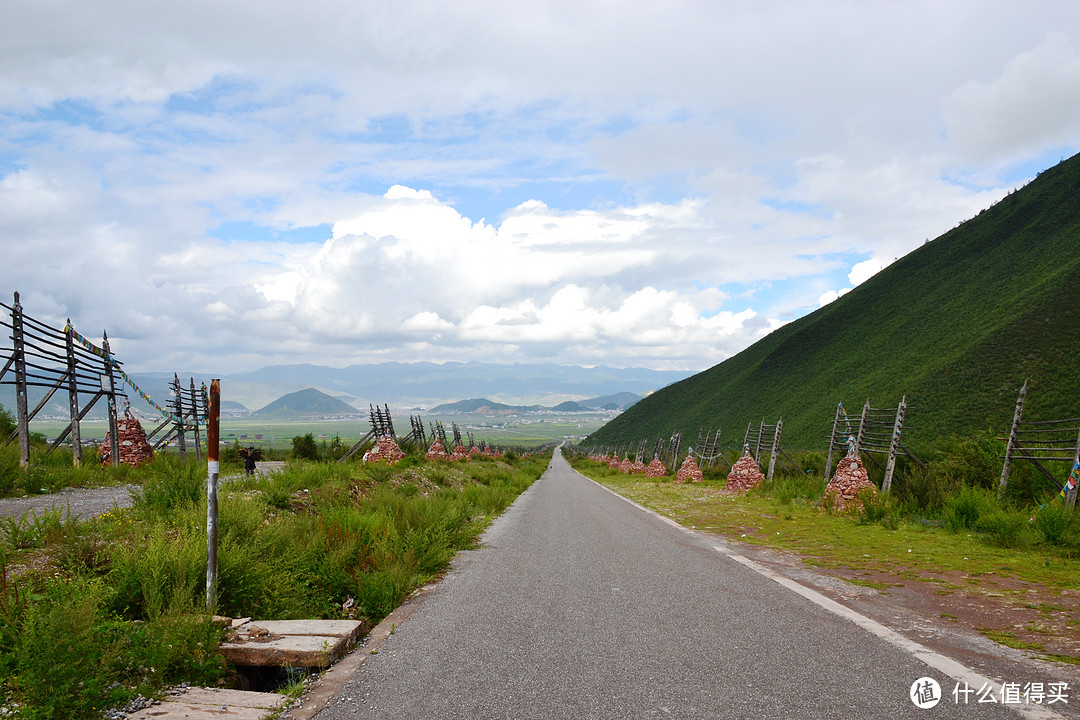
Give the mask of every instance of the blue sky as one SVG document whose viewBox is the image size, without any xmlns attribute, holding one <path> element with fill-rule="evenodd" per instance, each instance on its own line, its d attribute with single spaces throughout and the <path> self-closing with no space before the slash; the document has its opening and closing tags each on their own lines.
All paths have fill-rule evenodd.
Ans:
<svg viewBox="0 0 1080 720">
<path fill-rule="evenodd" d="M 279 363 L 475 360 L 704 369 L 840 295 L 889 263 L 964 221 L 1080 147 L 1080 6 L 1073 2 L 769 2 L 552 0 L 524 3 L 317 2 L 292 5 L 194 0 L 168 7 L 144 3 L 11 0 L 0 7 L 0 225 L 2 287 L 22 293 L 28 314 L 61 323 L 67 316 L 88 337 L 107 327 L 114 349 L 133 371 L 237 372 Z"/>
</svg>

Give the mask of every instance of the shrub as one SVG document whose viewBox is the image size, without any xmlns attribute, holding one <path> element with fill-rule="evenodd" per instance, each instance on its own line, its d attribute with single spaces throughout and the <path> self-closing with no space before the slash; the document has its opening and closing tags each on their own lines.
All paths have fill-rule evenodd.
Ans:
<svg viewBox="0 0 1080 720">
<path fill-rule="evenodd" d="M 986 533 L 993 544 L 1008 548 L 1026 545 L 1030 542 L 1029 518 L 1027 514 L 1014 510 L 996 508 L 981 516 L 976 523 L 976 528 Z"/>
<path fill-rule="evenodd" d="M 945 498 L 943 511 L 945 523 L 951 530 L 956 531 L 967 529 L 975 529 L 980 518 L 997 509 L 998 505 L 996 497 L 989 491 L 975 487 L 962 487 L 955 492 Z"/>
<path fill-rule="evenodd" d="M 319 460 L 319 448 L 312 433 L 308 433 L 304 435 L 292 437 L 292 455 L 294 459 Z"/>
</svg>

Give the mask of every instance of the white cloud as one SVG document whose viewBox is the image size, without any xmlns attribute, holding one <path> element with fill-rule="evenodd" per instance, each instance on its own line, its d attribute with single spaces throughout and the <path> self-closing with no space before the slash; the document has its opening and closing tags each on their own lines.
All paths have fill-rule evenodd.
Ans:
<svg viewBox="0 0 1080 720">
<path fill-rule="evenodd" d="M 0 9 L 0 236 L 5 258 L 0 285 L 24 291 L 41 313 L 91 329 L 106 327 L 133 367 L 270 364 L 300 360 L 332 364 L 375 359 L 555 358 L 561 361 L 701 368 L 739 350 L 778 324 L 835 298 L 888 263 L 1000 199 L 1045 157 L 1080 150 L 1080 4 L 1061 1 L 1023 5 L 1001 1 L 731 4 L 701 0 L 495 4 L 483 0 L 411 6 L 384 2 L 289 4 L 199 0 L 171 5 L 14 0 Z"/>
</svg>

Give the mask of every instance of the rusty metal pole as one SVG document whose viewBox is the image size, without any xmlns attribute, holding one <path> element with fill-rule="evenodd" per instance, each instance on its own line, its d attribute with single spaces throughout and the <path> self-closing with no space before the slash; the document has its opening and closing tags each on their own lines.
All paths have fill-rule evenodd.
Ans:
<svg viewBox="0 0 1080 720">
<path fill-rule="evenodd" d="M 219 452 L 220 380 L 213 379 L 210 386 L 209 407 L 209 415 L 207 424 L 208 458 L 207 513 L 207 559 L 206 608 L 208 613 L 212 613 L 216 610 L 217 588 L 218 507 L 218 484 L 220 471 Z"/>
</svg>

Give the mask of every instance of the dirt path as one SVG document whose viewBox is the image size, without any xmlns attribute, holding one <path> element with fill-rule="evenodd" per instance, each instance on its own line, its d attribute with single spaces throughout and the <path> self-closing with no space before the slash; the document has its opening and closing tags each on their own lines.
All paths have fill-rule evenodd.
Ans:
<svg viewBox="0 0 1080 720">
<path fill-rule="evenodd" d="M 23 497 L 0 499 L 0 517 L 11 517 L 20 518 L 28 512 L 39 516 L 52 509 L 68 510 L 72 517 L 88 519 L 102 515 L 115 507 L 126 508 L 132 505 L 131 491 L 134 486 L 122 486 L 91 488 L 69 488 L 56 493 Z"/>
</svg>

